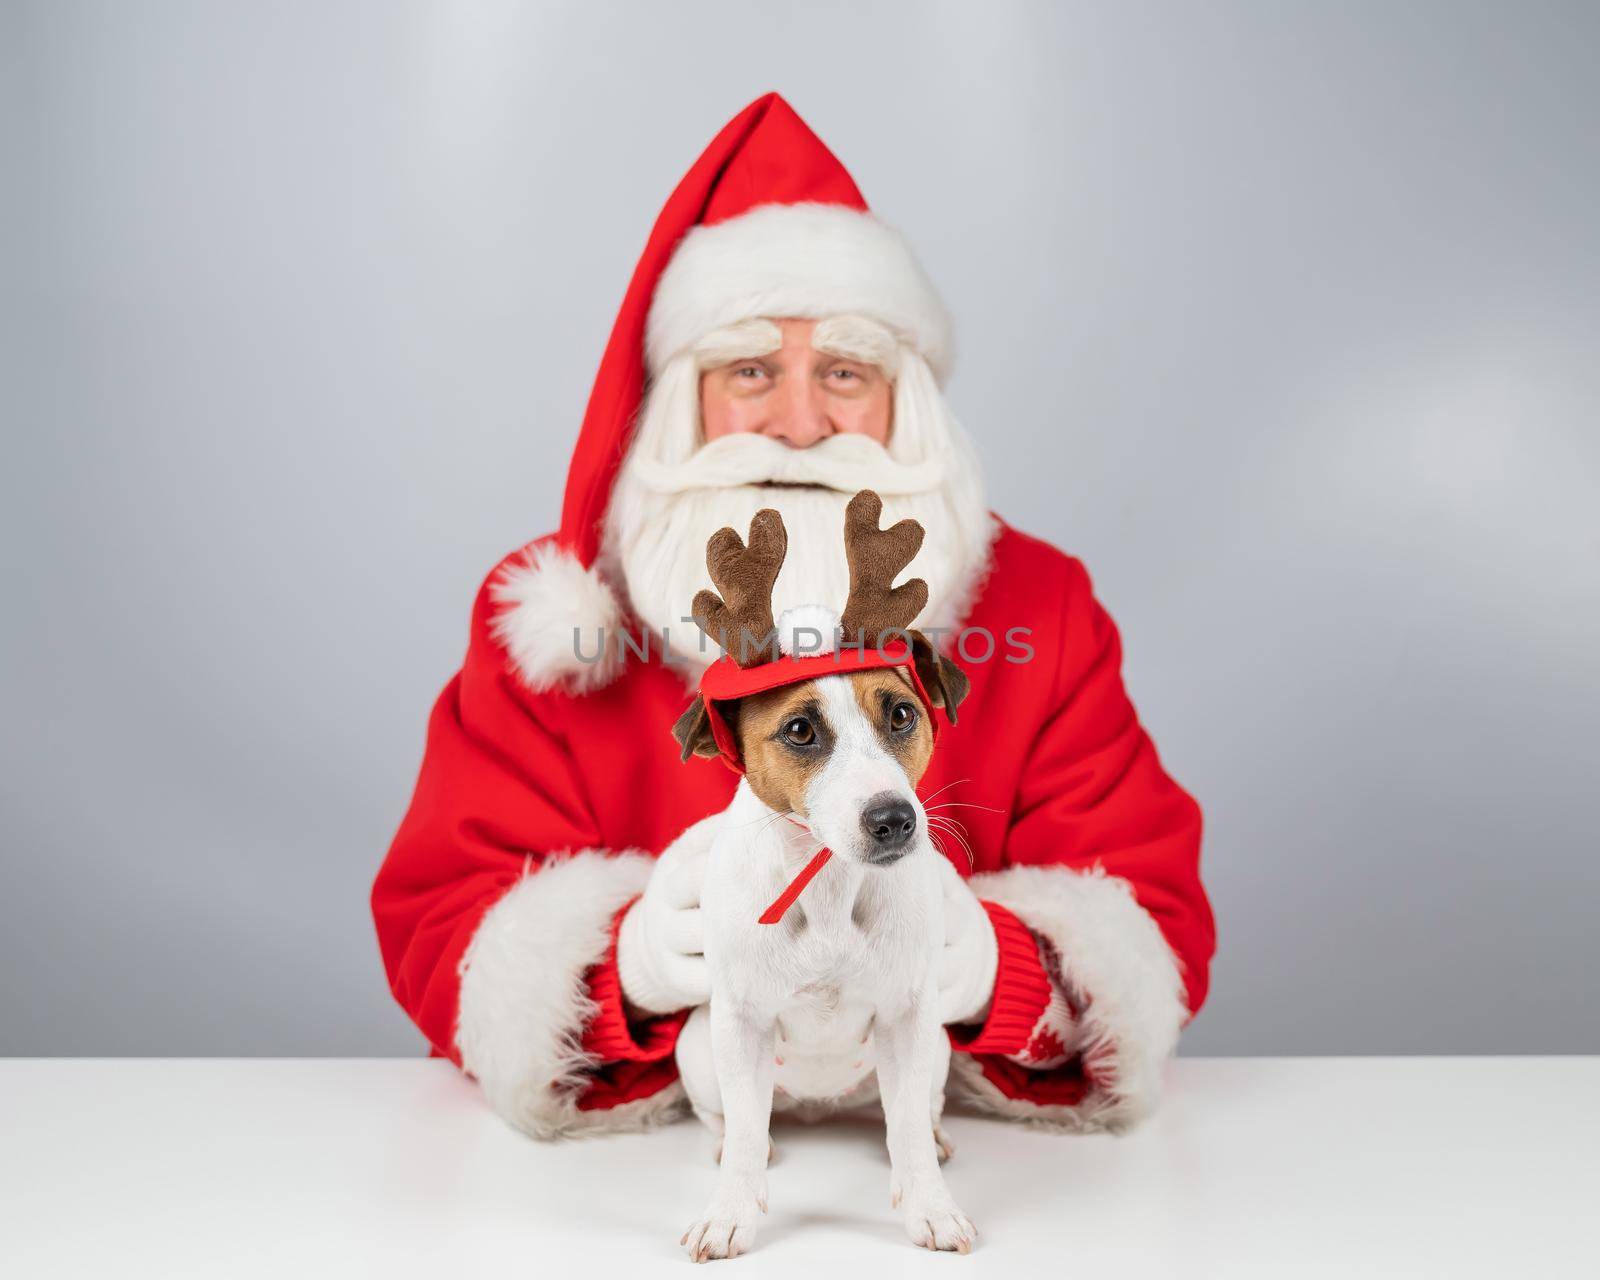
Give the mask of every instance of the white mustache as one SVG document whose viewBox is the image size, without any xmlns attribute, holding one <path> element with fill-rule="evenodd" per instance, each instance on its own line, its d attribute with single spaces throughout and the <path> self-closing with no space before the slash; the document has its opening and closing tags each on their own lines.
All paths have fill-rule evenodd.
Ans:
<svg viewBox="0 0 1600 1280">
<path fill-rule="evenodd" d="M 946 467 L 942 456 L 911 464 L 895 462 L 880 444 L 861 434 L 837 434 L 804 448 L 793 447 L 763 435 L 738 432 L 707 443 L 681 464 L 666 464 L 639 457 L 632 459 L 636 477 L 644 487 L 657 494 L 675 494 L 697 489 L 725 489 L 765 483 L 815 485 L 849 495 L 868 487 L 886 496 L 927 493 L 944 483 Z"/>
</svg>

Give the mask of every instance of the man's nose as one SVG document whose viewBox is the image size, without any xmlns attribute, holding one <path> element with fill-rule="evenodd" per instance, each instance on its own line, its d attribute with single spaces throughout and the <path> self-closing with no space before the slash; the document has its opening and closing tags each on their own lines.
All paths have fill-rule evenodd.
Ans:
<svg viewBox="0 0 1600 1280">
<path fill-rule="evenodd" d="M 804 448 L 833 433 L 834 429 L 827 415 L 820 392 L 808 378 L 788 380 L 781 392 L 781 397 L 766 427 L 766 434 L 783 440 L 792 447 Z"/>
</svg>

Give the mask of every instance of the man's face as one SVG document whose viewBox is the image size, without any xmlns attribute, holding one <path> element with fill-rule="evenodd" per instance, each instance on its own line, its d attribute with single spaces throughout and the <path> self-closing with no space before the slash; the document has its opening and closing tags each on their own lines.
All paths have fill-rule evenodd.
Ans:
<svg viewBox="0 0 1600 1280">
<path fill-rule="evenodd" d="M 892 424 L 893 385 L 881 367 L 813 346 L 816 320 L 782 319 L 775 321 L 782 335 L 782 346 L 762 355 L 742 358 L 701 373 L 700 398 L 703 438 L 707 442 L 738 433 L 756 433 L 775 438 L 794 448 L 805 448 L 835 434 L 860 434 L 886 446 Z"/>
<path fill-rule="evenodd" d="M 922 627 L 948 627 L 986 559 L 994 525 L 984 501 L 977 465 L 923 358 L 888 325 L 869 316 L 844 311 L 817 319 L 751 317 L 715 329 L 671 358 L 648 389 L 605 516 L 605 557 L 639 619 L 692 667 L 715 659 L 699 646 L 703 636 L 682 620 L 687 605 L 706 584 L 705 542 L 721 527 L 745 530 L 758 510 L 779 508 L 790 531 L 791 548 L 772 591 L 774 614 L 805 603 L 836 608 L 849 597 L 849 569 L 840 533 L 851 496 L 868 487 L 884 497 L 886 523 L 915 518 L 927 529 L 926 541 L 907 572 L 927 581 L 931 598 Z"/>
</svg>

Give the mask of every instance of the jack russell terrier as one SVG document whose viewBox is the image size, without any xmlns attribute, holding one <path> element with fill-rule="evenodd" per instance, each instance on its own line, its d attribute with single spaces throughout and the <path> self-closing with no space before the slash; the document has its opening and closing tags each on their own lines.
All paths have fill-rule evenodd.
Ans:
<svg viewBox="0 0 1600 1280">
<path fill-rule="evenodd" d="M 684 756 L 719 757 L 743 775 L 729 808 L 715 817 L 701 900 L 712 999 L 689 1017 L 677 1045 L 676 1061 L 693 1110 L 719 1140 L 720 1171 L 712 1201 L 680 1241 L 695 1261 L 737 1256 L 754 1245 L 758 1213 L 766 1211 L 770 1118 L 775 1100 L 804 1112 L 871 1101 L 874 1082 L 885 1113 L 891 1172 L 890 1192 L 914 1244 L 968 1253 L 976 1231 L 948 1191 L 939 1162 L 950 1150 L 939 1129 L 950 1048 L 938 1017 L 936 960 L 944 943 L 943 876 L 957 874 L 931 840 L 927 813 L 914 791 L 935 749 L 935 707 L 952 721 L 969 682 L 923 635 L 906 630 L 927 601 L 922 579 L 891 586 L 920 548 L 925 530 L 910 519 L 880 530 L 881 499 L 869 489 L 851 499 L 844 522 L 850 593 L 842 616 L 818 605 L 789 610 L 774 626 L 769 598 L 788 546 L 780 514 L 764 509 L 751 522 L 747 544 L 726 527 L 709 539 L 706 562 L 717 592 L 701 591 L 693 604 L 696 621 L 726 651 L 701 680 L 699 695 L 673 729 Z"/>
</svg>

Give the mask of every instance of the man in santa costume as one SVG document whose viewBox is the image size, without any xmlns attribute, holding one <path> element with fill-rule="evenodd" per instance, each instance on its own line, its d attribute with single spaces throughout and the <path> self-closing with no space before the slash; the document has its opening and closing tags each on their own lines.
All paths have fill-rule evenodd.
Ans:
<svg viewBox="0 0 1600 1280">
<path fill-rule="evenodd" d="M 434 707 L 415 797 L 373 886 L 372 905 L 391 989 L 434 1047 L 473 1075 L 500 1116 L 538 1138 L 646 1127 L 681 1110 L 673 1047 L 689 1010 L 708 998 L 697 903 L 709 818 L 726 807 L 738 779 L 715 759 L 681 761 L 670 731 L 715 653 L 684 614 L 706 578 L 707 536 L 775 505 L 792 535 L 772 609 L 846 598 L 843 508 L 864 487 L 883 495 L 885 523 L 915 517 L 928 537 L 907 572 L 930 586 L 917 627 L 938 637 L 971 680 L 970 691 L 920 787 L 952 860 L 940 1001 L 954 1049 L 950 1088 L 990 1113 L 1077 1130 L 1122 1127 L 1148 1112 L 1180 1030 L 1204 1000 L 1215 929 L 1198 873 L 1200 809 L 1164 772 L 1121 684 L 1119 638 L 1079 562 L 988 513 L 975 459 L 941 392 L 952 358 L 950 318 L 902 237 L 875 218 L 842 165 L 779 96 L 767 94 L 724 127 L 666 202 L 635 272 L 603 358 L 568 473 L 560 530 L 511 554 L 488 575 L 475 601 L 467 658 Z"/>
</svg>

